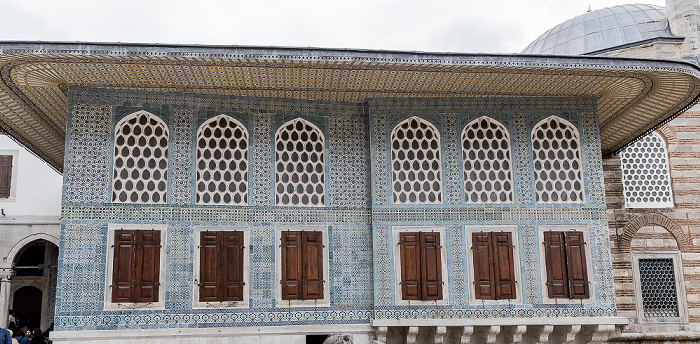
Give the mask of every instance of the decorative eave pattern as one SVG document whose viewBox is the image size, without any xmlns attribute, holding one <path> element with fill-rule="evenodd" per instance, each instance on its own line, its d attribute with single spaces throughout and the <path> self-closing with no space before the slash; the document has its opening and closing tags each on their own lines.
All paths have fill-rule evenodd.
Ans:
<svg viewBox="0 0 700 344">
<path fill-rule="evenodd" d="M 696 103 L 700 92 L 700 69 L 691 63 L 602 57 L 580 57 L 464 54 L 294 48 L 171 46 L 136 44 L 105 44 L 0 42 L 0 127 L 58 170 L 62 171 L 67 109 L 67 90 L 71 87 L 89 87 L 335 101 L 364 102 L 370 98 L 399 97 L 435 97 L 444 98 L 490 96 L 557 97 L 592 97 L 598 100 L 603 152 L 613 152 Z"/>
</svg>

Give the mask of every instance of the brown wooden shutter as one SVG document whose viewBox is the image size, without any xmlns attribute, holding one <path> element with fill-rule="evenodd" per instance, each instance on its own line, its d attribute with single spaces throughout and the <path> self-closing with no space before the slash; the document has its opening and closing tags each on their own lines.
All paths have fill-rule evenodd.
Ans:
<svg viewBox="0 0 700 344">
<path fill-rule="evenodd" d="M 219 247 L 221 232 L 214 232 L 204 231 L 200 233 L 200 265 L 199 288 L 199 302 L 213 302 L 220 301 L 220 294 L 218 286 L 218 281 L 220 280 L 219 255 Z"/>
<path fill-rule="evenodd" d="M 420 300 L 422 295 L 421 284 L 421 280 L 420 251 L 419 247 L 420 243 L 420 236 L 418 232 L 401 232 L 400 237 L 401 278 L 402 300 Z"/>
<path fill-rule="evenodd" d="M 222 251 L 223 255 L 221 261 L 223 265 L 222 271 L 223 275 L 221 279 L 222 301 L 242 301 L 244 284 L 243 277 L 243 266 L 244 248 L 243 232 L 237 231 L 222 231 L 223 241 L 223 247 Z"/>
<path fill-rule="evenodd" d="M 493 257 L 491 241 L 491 233 L 479 232 L 481 233 L 472 233 L 472 249 L 474 268 L 474 283 L 475 297 L 478 299 L 496 299 L 496 290 L 492 258 Z"/>
<path fill-rule="evenodd" d="M 303 278 L 302 299 L 321 299 L 324 297 L 323 292 L 324 285 L 323 274 L 323 251 L 322 232 L 318 231 L 302 231 L 303 255 Z"/>
<path fill-rule="evenodd" d="M 281 237 L 281 251 L 282 277 L 281 281 L 282 291 L 282 299 L 286 300 L 301 299 L 302 266 L 301 255 L 301 232 L 295 231 L 283 231 Z"/>
<path fill-rule="evenodd" d="M 421 262 L 422 300 L 442 300 L 443 297 L 442 292 L 441 250 L 439 233 L 433 232 L 420 232 Z"/>
<path fill-rule="evenodd" d="M 157 302 L 159 295 L 159 281 L 160 259 L 160 231 L 154 230 L 140 230 L 135 232 L 138 234 L 138 244 L 136 247 L 136 267 L 135 272 L 136 288 L 133 302 Z"/>
<path fill-rule="evenodd" d="M 570 298 L 575 299 L 584 299 L 590 297 L 588 280 L 586 259 L 584 237 L 582 232 L 576 231 L 567 231 L 565 235 L 567 262 Z"/>
<path fill-rule="evenodd" d="M 134 284 L 134 265 L 136 240 L 134 231 L 124 230 L 115 230 L 112 286 L 112 302 L 116 303 L 133 302 Z"/>
<path fill-rule="evenodd" d="M 515 271 L 514 270 L 514 247 L 512 243 L 512 233 L 508 232 L 492 232 L 492 238 L 494 245 L 494 274 L 496 278 L 496 299 L 516 299 Z"/>
<path fill-rule="evenodd" d="M 544 240 L 545 260 L 547 279 L 548 298 L 569 298 L 569 285 L 566 258 L 566 252 L 563 232 L 549 231 L 544 233 Z"/>
<path fill-rule="evenodd" d="M 6 198 L 10 196 L 11 183 L 12 171 L 12 155 L 0 155 L 0 198 Z"/>
</svg>

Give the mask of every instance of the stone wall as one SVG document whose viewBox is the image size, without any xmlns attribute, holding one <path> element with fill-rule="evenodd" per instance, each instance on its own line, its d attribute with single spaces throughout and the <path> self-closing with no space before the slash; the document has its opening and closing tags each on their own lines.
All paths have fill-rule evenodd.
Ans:
<svg viewBox="0 0 700 344">
<path fill-rule="evenodd" d="M 700 110 L 696 107 L 665 125 L 657 131 L 667 142 L 673 194 L 676 206 L 667 209 L 625 208 L 619 155 L 606 156 L 603 163 L 605 179 L 614 273 L 619 315 L 631 318 L 635 324 L 644 323 L 639 317 L 635 290 L 638 286 L 632 267 L 632 254 L 663 252 L 678 253 L 681 258 L 683 285 L 687 308 L 687 320 L 690 325 L 661 326 L 652 322 L 646 324 L 630 326 L 629 331 L 659 331 L 682 328 L 691 328 L 696 331 L 700 328 L 700 246 L 700 165 Z"/>
</svg>

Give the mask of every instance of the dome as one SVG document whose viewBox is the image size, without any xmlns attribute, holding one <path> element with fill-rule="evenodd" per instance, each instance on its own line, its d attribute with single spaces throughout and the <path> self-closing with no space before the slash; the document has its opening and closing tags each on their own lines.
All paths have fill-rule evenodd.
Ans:
<svg viewBox="0 0 700 344">
<path fill-rule="evenodd" d="M 679 39 L 671 33 L 665 7 L 643 4 L 629 4 L 611 7 L 585 13 L 562 23 L 549 30 L 527 46 L 521 53 L 530 54 L 579 55 L 597 53 L 652 40 L 665 39 Z"/>
</svg>

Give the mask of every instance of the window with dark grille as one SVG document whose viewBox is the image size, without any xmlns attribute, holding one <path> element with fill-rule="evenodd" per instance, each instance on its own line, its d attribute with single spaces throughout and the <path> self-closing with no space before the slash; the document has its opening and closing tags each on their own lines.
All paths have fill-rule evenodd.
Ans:
<svg viewBox="0 0 700 344">
<path fill-rule="evenodd" d="M 669 258 L 664 259 L 639 259 L 639 273 L 643 309 L 644 318 L 679 317 L 679 313 L 676 284 L 673 260 Z"/>
<path fill-rule="evenodd" d="M 244 282 L 243 278 L 244 240 L 243 231 L 202 231 L 200 235 L 200 248 L 199 302 L 206 302 L 242 301 Z"/>
<path fill-rule="evenodd" d="M 590 297 L 587 268 L 584 237 L 583 232 L 577 231 L 546 231 L 544 235 L 545 260 L 547 277 L 547 289 L 549 298 L 557 298 L 586 299 Z"/>
<path fill-rule="evenodd" d="M 507 299 L 516 299 L 516 293 L 514 259 L 514 247 L 512 239 L 512 233 L 508 232 L 476 232 L 472 234 L 472 250 L 473 254 L 475 295 L 476 299 L 492 300 Z"/>
<path fill-rule="evenodd" d="M 133 302 L 157 302 L 159 298 L 160 251 L 161 247 L 160 230 L 115 230 L 112 289 L 112 302 L 116 303 Z"/>
<path fill-rule="evenodd" d="M 443 300 L 442 265 L 440 239 L 440 232 L 402 232 L 399 237 L 401 268 L 401 288 L 403 300 Z"/>
<path fill-rule="evenodd" d="M 283 300 L 293 300 L 324 299 L 323 258 L 323 236 L 321 231 L 283 231 L 281 234 L 281 252 L 282 276 L 281 280 Z"/>
<path fill-rule="evenodd" d="M 10 197 L 11 191 L 12 169 L 12 155 L 0 155 L 0 198 L 6 198 Z"/>
</svg>

